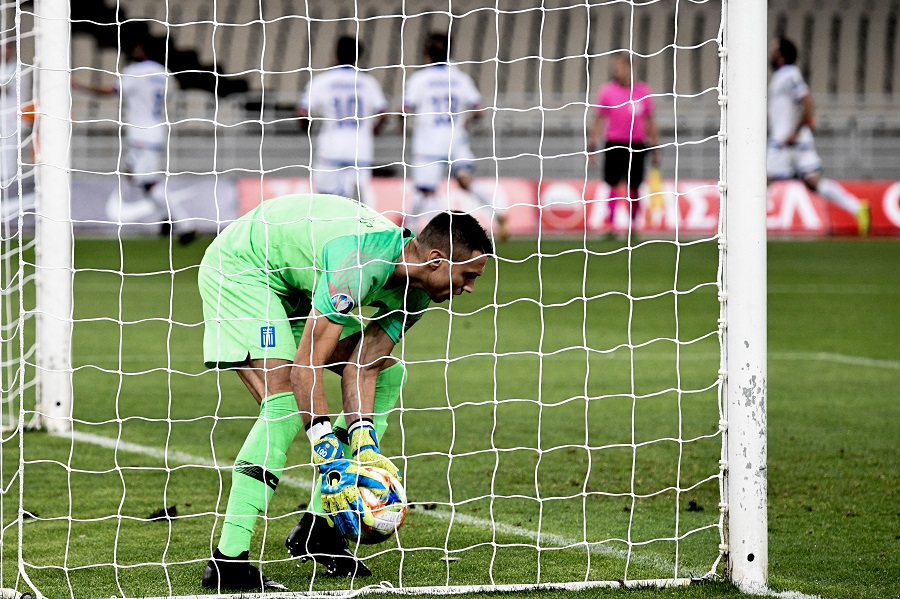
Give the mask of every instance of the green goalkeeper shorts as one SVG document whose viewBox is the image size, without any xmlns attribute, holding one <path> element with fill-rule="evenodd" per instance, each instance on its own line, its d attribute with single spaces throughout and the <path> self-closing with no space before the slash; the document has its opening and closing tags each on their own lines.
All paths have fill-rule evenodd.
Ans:
<svg viewBox="0 0 900 599">
<path fill-rule="evenodd" d="M 204 361 L 207 368 L 231 368 L 245 364 L 248 359 L 279 359 L 293 361 L 307 319 L 312 309 L 310 297 L 304 294 L 289 298 L 277 294 L 269 287 L 263 274 L 257 276 L 252 272 L 226 277 L 215 269 L 203 266 L 199 269 L 198 281 L 204 316 L 204 336 L 203 345 Z M 361 322 L 355 318 L 345 324 L 341 335 L 343 339 L 362 330 Z"/>
</svg>

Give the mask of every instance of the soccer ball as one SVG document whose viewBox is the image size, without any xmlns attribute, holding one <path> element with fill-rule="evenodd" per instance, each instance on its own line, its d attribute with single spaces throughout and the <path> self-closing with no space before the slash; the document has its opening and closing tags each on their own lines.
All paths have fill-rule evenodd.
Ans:
<svg viewBox="0 0 900 599">
<path fill-rule="evenodd" d="M 370 525 L 360 521 L 360 535 L 347 535 L 347 541 L 363 544 L 374 544 L 382 542 L 391 537 L 402 524 L 406 516 L 408 507 L 405 491 L 399 479 L 383 469 L 372 466 L 362 466 L 359 470 L 360 475 L 371 478 L 381 483 L 388 488 L 387 492 L 378 492 L 363 486 L 359 486 L 359 493 L 362 500 L 370 509 L 374 517 L 374 523 Z"/>
</svg>

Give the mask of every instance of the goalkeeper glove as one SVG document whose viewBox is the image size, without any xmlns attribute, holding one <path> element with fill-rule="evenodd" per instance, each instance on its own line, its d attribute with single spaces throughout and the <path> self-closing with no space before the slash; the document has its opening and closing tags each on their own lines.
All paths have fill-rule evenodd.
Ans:
<svg viewBox="0 0 900 599">
<path fill-rule="evenodd" d="M 364 418 L 351 425 L 349 433 L 352 455 L 361 465 L 372 466 L 385 470 L 398 479 L 402 480 L 399 470 L 394 464 L 380 453 L 376 431 L 372 422 Z"/>
<path fill-rule="evenodd" d="M 374 517 L 366 504 L 359 496 L 359 486 L 366 486 L 379 493 L 387 492 L 386 487 L 379 482 L 359 473 L 359 465 L 343 458 L 341 444 L 333 432 L 328 432 L 313 443 L 313 463 L 318 468 L 321 478 L 321 496 L 323 509 L 343 536 L 354 537 L 360 535 L 360 521 L 370 526 L 374 524 Z"/>
</svg>

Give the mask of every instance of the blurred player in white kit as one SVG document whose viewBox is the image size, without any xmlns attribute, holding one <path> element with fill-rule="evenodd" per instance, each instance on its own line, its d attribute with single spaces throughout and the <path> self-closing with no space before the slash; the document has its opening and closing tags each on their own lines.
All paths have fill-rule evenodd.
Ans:
<svg viewBox="0 0 900 599">
<path fill-rule="evenodd" d="M 15 179 L 18 168 L 18 132 L 22 124 L 19 115 L 19 105 L 26 107 L 31 93 L 30 77 L 23 73 L 18 82 L 19 88 L 17 92 L 17 77 L 18 71 L 16 42 L 12 40 L 3 43 L 0 47 L 0 181 L 3 197 L 7 197 L 9 189 Z"/>
<path fill-rule="evenodd" d="M 768 120 L 769 136 L 767 152 L 767 181 L 791 179 L 801 179 L 809 189 L 853 215 L 856 219 L 860 235 L 866 235 L 869 229 L 870 217 L 869 205 L 849 192 L 834 180 L 822 177 L 822 162 L 816 150 L 812 131 L 815 126 L 815 114 L 812 96 L 799 68 L 795 64 L 797 57 L 797 47 L 788 39 L 781 37 L 772 41 L 769 58 L 773 70 L 768 89 Z"/>
<path fill-rule="evenodd" d="M 335 52 L 336 66 L 314 76 L 301 94 L 296 109 L 297 117 L 321 123 L 314 145 L 311 177 L 313 190 L 317 193 L 330 194 L 354 198 L 366 205 L 373 206 L 370 184 L 373 166 L 374 136 L 382 127 L 386 119 L 387 102 L 380 86 L 373 76 L 358 70 L 358 62 L 363 54 L 363 48 L 354 37 L 345 36 L 338 39 Z"/>
<path fill-rule="evenodd" d="M 408 221 L 414 231 L 437 213 L 451 208 L 445 198 L 437 198 L 436 189 L 446 177 L 447 168 L 462 189 L 471 194 L 480 204 L 491 207 L 502 240 L 508 236 L 505 217 L 499 207 L 494 206 L 491 198 L 485 197 L 473 188 L 474 154 L 470 148 L 468 131 L 474 120 L 481 117 L 482 98 L 471 77 L 450 63 L 450 51 L 448 35 L 432 32 L 425 39 L 424 50 L 425 66 L 418 70 L 407 79 L 403 101 L 405 115 L 413 115 L 412 162 L 412 175 L 415 188 L 415 194 Z"/>
<path fill-rule="evenodd" d="M 176 205 L 168 201 L 164 184 L 166 165 L 165 160 L 169 137 L 170 126 L 167 119 L 166 104 L 174 90 L 172 73 L 161 64 L 149 56 L 147 50 L 148 40 L 134 40 L 129 53 L 130 63 L 123 68 L 117 81 L 113 85 L 95 86 L 73 80 L 73 88 L 105 95 L 119 95 L 121 99 L 125 147 L 123 171 L 127 180 L 141 193 L 139 201 L 130 201 L 124 197 L 117 185 L 107 200 L 107 215 L 113 222 L 140 222 L 151 217 L 160 223 L 160 235 L 167 236 L 175 229 L 182 244 L 194 240 L 194 229 L 178 223 L 183 220 Z"/>
</svg>

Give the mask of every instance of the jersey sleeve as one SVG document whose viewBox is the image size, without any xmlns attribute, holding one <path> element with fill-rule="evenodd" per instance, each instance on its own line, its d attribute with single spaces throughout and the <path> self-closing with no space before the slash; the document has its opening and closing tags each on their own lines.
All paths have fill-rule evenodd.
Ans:
<svg viewBox="0 0 900 599">
<path fill-rule="evenodd" d="M 395 309 L 381 308 L 377 311 L 373 318 L 395 343 L 399 343 L 404 334 L 421 318 L 430 304 L 430 297 L 423 291 L 419 289 L 410 289 L 406 295 L 404 305 L 400 308 Z"/>
<path fill-rule="evenodd" d="M 655 104 L 651 89 L 648 85 L 644 85 L 642 91 L 644 95 L 642 100 L 644 105 L 644 112 L 645 116 L 650 117 L 654 115 L 655 109 Z"/>
<path fill-rule="evenodd" d="M 418 78 L 414 75 L 408 78 L 406 83 L 406 87 L 403 98 L 403 105 L 411 110 L 415 110 L 418 106 L 418 102 L 417 98 L 418 94 Z"/>
<path fill-rule="evenodd" d="M 305 87 L 298 99 L 296 107 L 304 110 L 308 113 L 310 112 L 312 81 L 310 81 Z"/>
<path fill-rule="evenodd" d="M 609 86 L 605 84 L 597 91 L 596 104 L 597 104 L 596 109 L 599 114 L 604 116 L 608 116 L 611 110 L 611 105 L 609 95 Z"/>
<path fill-rule="evenodd" d="M 792 71 L 792 75 L 789 80 L 790 94 L 794 101 L 798 102 L 809 95 L 809 89 L 799 70 Z"/>
<path fill-rule="evenodd" d="M 313 305 L 316 310 L 335 323 L 343 325 L 364 305 L 365 298 L 374 290 L 382 287 L 393 270 L 393 256 L 387 256 L 387 246 L 366 243 L 365 235 L 348 235 L 334 238 L 323 247 L 322 268 L 317 274 L 313 292 Z"/>
<path fill-rule="evenodd" d="M 482 102 L 482 97 L 473 80 L 470 76 L 465 75 L 464 79 L 465 83 L 465 87 L 464 87 L 466 96 L 465 99 L 469 108 L 476 108 L 481 106 Z"/>
<path fill-rule="evenodd" d="M 387 101 L 381 87 L 375 79 L 371 79 L 370 92 L 369 91 L 373 115 L 379 114 L 383 112 L 387 109 Z"/>
</svg>

